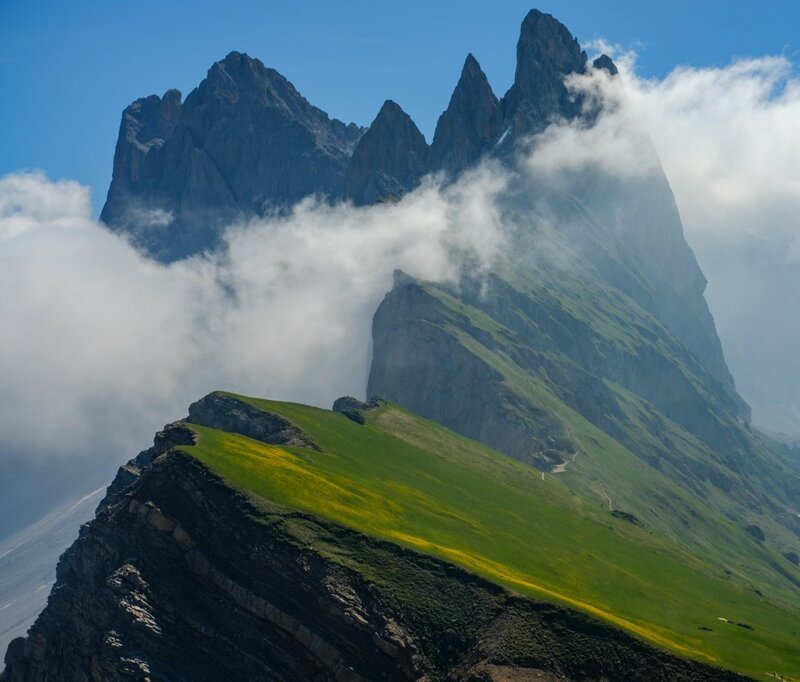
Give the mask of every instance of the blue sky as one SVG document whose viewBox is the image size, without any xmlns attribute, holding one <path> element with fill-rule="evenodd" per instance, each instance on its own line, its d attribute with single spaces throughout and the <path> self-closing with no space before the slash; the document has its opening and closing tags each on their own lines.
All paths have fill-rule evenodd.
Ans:
<svg viewBox="0 0 800 682">
<path fill-rule="evenodd" d="M 73 2 L 0 0 L 0 175 L 20 169 L 42 169 L 53 179 L 67 177 L 91 186 L 96 212 L 102 205 L 110 178 L 114 145 L 122 109 L 135 98 L 177 87 L 185 95 L 202 80 L 210 64 L 234 49 L 247 52 L 284 73 L 310 101 L 338 118 L 368 125 L 385 99 L 394 99 L 409 112 L 430 140 L 437 118 L 446 105 L 467 51 L 475 53 L 497 93 L 501 96 L 513 79 L 515 46 L 520 22 L 531 6 L 553 13 L 583 42 L 598 38 L 638 49 L 641 74 L 662 77 L 678 64 L 726 65 L 735 57 L 784 54 L 794 59 L 800 46 L 800 0 L 777 0 L 761 3 L 674 0 L 670 2 L 524 1 L 401 2 L 253 2 L 174 2 L 87 0 Z"/>
</svg>

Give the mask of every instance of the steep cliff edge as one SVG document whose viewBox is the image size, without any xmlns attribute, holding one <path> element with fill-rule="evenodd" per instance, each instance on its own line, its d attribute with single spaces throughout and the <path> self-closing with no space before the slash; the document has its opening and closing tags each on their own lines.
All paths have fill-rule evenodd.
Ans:
<svg viewBox="0 0 800 682">
<path fill-rule="evenodd" d="M 13 641 L 8 650 L 3 680 L 412 679 L 501 679 L 740 680 L 735 674 L 681 658 L 677 654 L 742 670 L 793 669 L 800 659 L 790 633 L 798 627 L 800 615 L 781 600 L 791 584 L 782 574 L 730 576 L 631 522 L 628 514 L 613 515 L 541 477 L 535 470 L 386 403 L 343 398 L 336 406 L 349 414 L 214 392 L 191 406 L 189 419 L 171 424 L 156 435 L 154 445 L 122 468 L 97 513 L 59 563 L 57 582 L 46 607 L 26 638 Z M 719 536 L 745 543 L 743 550 L 762 559 L 772 556 L 745 532 L 718 521 Z M 738 618 L 720 626 L 717 613 Z"/>
<path fill-rule="evenodd" d="M 340 200 L 344 194 L 344 178 L 350 156 L 364 129 L 332 118 L 302 97 L 287 79 L 258 60 L 236 51 L 210 67 L 206 79 L 182 101 L 178 90 L 169 90 L 162 98 L 152 96 L 134 101 L 123 113 L 115 154 L 112 181 L 100 219 L 113 230 L 130 235 L 136 245 L 159 260 L 172 261 L 200 251 L 217 248 L 222 229 L 239 216 L 247 218 L 270 210 L 283 209 L 314 193 Z"/>
<path fill-rule="evenodd" d="M 161 451 L 167 442 L 186 442 L 187 427 L 174 425 L 161 434 L 152 463 L 144 465 L 132 484 L 126 475 L 60 561 L 57 582 L 46 608 L 26 638 L 15 640 L 9 648 L 1 680 L 206 680 L 233 679 L 328 680 L 429 679 L 490 680 L 525 675 L 538 679 L 713 680 L 745 679 L 730 673 L 673 657 L 581 613 L 519 597 L 446 563 L 296 511 L 244 496 L 179 448 Z"/>
</svg>

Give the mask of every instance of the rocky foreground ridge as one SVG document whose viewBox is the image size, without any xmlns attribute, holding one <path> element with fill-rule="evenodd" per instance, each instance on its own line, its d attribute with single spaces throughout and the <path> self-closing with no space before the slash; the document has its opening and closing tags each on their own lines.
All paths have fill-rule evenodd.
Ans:
<svg viewBox="0 0 800 682">
<path fill-rule="evenodd" d="M 296 511 L 244 496 L 179 448 L 193 442 L 192 421 L 248 433 L 271 443 L 295 442 L 304 436 L 276 415 L 252 414 L 245 404 L 213 393 L 191 407 L 189 420 L 168 425 L 156 436 L 154 446 L 123 467 L 97 513 L 59 563 L 57 582 L 45 610 L 25 638 L 15 640 L 8 649 L 2 682 L 37 680 L 381 680 L 424 679 L 493 680 L 736 680 L 735 674 L 677 658 L 576 611 L 523 598 L 446 563 Z"/>
</svg>

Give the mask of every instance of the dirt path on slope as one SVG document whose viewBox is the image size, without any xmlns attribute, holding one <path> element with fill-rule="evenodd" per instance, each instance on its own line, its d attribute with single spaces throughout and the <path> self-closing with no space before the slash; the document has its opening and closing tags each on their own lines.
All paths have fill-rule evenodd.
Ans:
<svg viewBox="0 0 800 682">
<path fill-rule="evenodd" d="M 562 473 L 566 471 L 568 465 L 573 463 L 578 455 L 580 451 L 575 451 L 570 457 L 569 459 L 557 465 L 551 469 L 549 473 L 555 474 Z"/>
<path fill-rule="evenodd" d="M 614 511 L 612 501 L 605 488 L 603 484 L 601 483 L 600 482 L 600 487 L 603 494 L 607 500 L 608 502 L 609 511 Z"/>
</svg>

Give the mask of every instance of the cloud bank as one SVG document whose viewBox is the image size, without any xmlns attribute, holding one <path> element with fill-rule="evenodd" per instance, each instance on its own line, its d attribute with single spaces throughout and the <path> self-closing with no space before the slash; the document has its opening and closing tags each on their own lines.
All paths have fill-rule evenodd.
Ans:
<svg viewBox="0 0 800 682">
<path fill-rule="evenodd" d="M 444 189 L 431 180 L 396 204 L 361 208 L 304 201 L 286 218 L 256 221 L 229 229 L 225 254 L 162 266 L 140 256 L 127 242 L 91 220 L 88 189 L 73 182 L 52 182 L 40 174 L 16 174 L 0 179 L 0 314 L 5 324 L 0 340 L 0 421 L 4 456 L 108 455 L 119 462 L 145 444 L 166 419 L 183 417 L 189 402 L 216 388 L 220 388 L 327 406 L 340 394 L 363 394 L 370 358 L 370 327 L 373 311 L 391 284 L 395 267 L 429 280 L 454 280 L 465 263 L 479 270 L 488 266 L 503 241 L 503 222 L 493 198 L 505 185 L 504 174 L 486 165 Z"/>
</svg>

